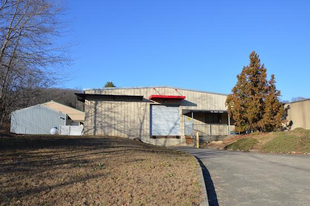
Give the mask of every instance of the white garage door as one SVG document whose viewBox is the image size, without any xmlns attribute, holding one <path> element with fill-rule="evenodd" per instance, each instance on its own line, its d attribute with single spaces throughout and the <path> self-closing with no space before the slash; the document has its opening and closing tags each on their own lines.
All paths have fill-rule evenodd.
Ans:
<svg viewBox="0 0 310 206">
<path fill-rule="evenodd" d="M 154 136 L 179 136 L 180 134 L 180 110 L 178 106 L 172 106 L 156 105 L 152 105 L 151 108 L 151 135 Z"/>
</svg>

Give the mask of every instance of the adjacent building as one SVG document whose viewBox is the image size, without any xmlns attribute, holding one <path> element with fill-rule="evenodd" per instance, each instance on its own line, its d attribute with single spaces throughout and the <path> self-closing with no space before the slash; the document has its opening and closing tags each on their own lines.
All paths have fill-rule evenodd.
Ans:
<svg viewBox="0 0 310 206">
<path fill-rule="evenodd" d="M 86 90 L 82 93 L 76 94 L 79 100 L 85 102 L 85 114 L 84 133 L 90 135 L 116 136 L 121 137 L 138 138 L 147 143 L 158 145 L 175 145 L 185 143 L 186 137 L 190 137 L 198 131 L 201 136 L 212 135 L 227 135 L 234 129 L 226 108 L 225 103 L 227 95 L 216 93 L 168 87 L 144 87 L 140 88 L 107 88 L 96 90 Z"/>
<path fill-rule="evenodd" d="M 286 104 L 286 108 L 289 107 L 287 111 L 288 111 L 288 115 L 287 117 L 289 127 L 290 125 L 290 129 L 292 129 L 299 128 L 310 129 L 310 99 L 304 99 L 306 100 L 302 100 L 293 102 Z"/>
<path fill-rule="evenodd" d="M 11 129 L 10 129 L 12 133 L 21 134 L 50 134 L 50 130 L 55 127 L 59 128 L 60 126 L 73 125 L 79 125 L 84 121 L 85 117 L 85 113 L 83 112 L 67 106 L 53 101 L 51 101 L 46 103 L 33 106 L 12 112 L 11 117 Z"/>
</svg>

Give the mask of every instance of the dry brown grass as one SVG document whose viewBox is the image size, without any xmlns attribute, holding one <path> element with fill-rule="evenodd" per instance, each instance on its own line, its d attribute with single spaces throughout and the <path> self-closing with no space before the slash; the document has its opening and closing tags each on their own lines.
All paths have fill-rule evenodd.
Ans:
<svg viewBox="0 0 310 206">
<path fill-rule="evenodd" d="M 127 139 L 119 138 L 73 137 L 29 136 L 8 137 L 3 135 L 0 139 L 0 205 L 199 205 L 201 198 L 200 188 L 197 176 L 197 169 L 198 165 L 194 157 L 184 153 L 150 145 Z"/>
</svg>

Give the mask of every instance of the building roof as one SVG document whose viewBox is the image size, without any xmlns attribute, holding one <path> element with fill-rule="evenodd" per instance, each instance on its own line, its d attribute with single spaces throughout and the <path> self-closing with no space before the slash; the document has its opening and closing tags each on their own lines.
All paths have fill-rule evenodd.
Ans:
<svg viewBox="0 0 310 206">
<path fill-rule="evenodd" d="M 186 89 L 177 87 L 165 86 L 150 86 L 146 87 L 107 87 L 96 89 L 95 88 L 93 89 L 87 88 L 83 89 L 84 93 L 87 93 L 87 91 L 91 91 L 110 90 L 129 89 L 143 89 L 160 88 L 167 88 L 179 90 L 183 90 L 187 91 L 198 92 L 210 94 L 215 94 L 219 95 L 228 96 L 228 94 L 226 94 L 215 92 L 204 91 L 191 89 Z"/>
<path fill-rule="evenodd" d="M 201 91 L 202 90 L 186 89 L 182 88 L 167 86 L 147 86 L 145 87 L 109 87 L 97 89 L 82 89 L 85 91 L 83 92 L 88 91 L 105 90 L 110 90 L 127 89 L 138 89 L 155 88 L 170 88 L 180 90 L 184 90 L 188 91 L 199 92 L 211 94 L 215 94 L 219 95 L 228 96 L 228 94 L 219 93 L 215 92 Z"/>
<path fill-rule="evenodd" d="M 141 101 L 143 98 L 143 96 L 139 95 L 114 95 L 96 94 L 91 94 L 79 93 L 75 93 L 79 101 L 85 102 L 85 99 L 88 98 L 99 98 L 105 100 L 121 101 L 132 100 L 136 100 Z"/>
<path fill-rule="evenodd" d="M 310 98 L 306 98 L 308 99 L 297 100 L 297 101 L 288 102 L 287 104 L 291 104 L 305 101 L 309 101 L 310 99 Z"/>
<path fill-rule="evenodd" d="M 76 121 L 84 121 L 85 119 L 85 113 L 81 111 L 76 109 L 62 104 L 54 101 L 50 101 L 50 102 L 43 103 L 42 105 L 54 110 L 59 111 L 66 114 L 70 117 L 71 120 Z"/>
</svg>

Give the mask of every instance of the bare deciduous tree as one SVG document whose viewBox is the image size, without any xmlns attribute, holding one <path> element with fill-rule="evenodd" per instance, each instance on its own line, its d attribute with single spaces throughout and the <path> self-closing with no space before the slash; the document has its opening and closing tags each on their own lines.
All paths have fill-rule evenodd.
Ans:
<svg viewBox="0 0 310 206">
<path fill-rule="evenodd" d="M 24 106 L 25 107 L 32 106 L 32 105 L 44 103 L 52 100 L 77 109 L 82 111 L 84 109 L 83 107 L 83 103 L 77 100 L 75 93 L 80 93 L 83 91 L 76 89 L 47 88 L 45 89 L 41 89 L 41 90 L 38 94 L 38 96 L 34 99 L 29 100 L 31 101 L 25 102 L 29 104 Z"/>
<path fill-rule="evenodd" d="M 67 62 L 64 47 L 58 47 L 55 41 L 61 35 L 61 22 L 59 18 L 62 13 L 62 9 L 59 2 L 51 0 L 0 0 L 0 124 L 7 120 L 11 111 L 19 107 L 20 100 L 29 96 L 35 96 L 37 88 L 43 88 L 54 83 L 55 77 L 55 70 L 48 69 L 53 66 L 55 68 L 63 63 Z"/>
</svg>

